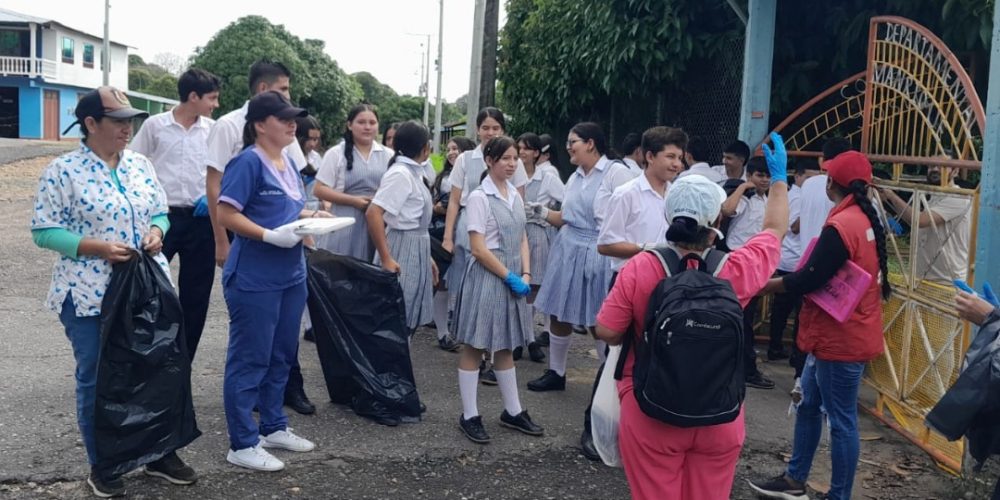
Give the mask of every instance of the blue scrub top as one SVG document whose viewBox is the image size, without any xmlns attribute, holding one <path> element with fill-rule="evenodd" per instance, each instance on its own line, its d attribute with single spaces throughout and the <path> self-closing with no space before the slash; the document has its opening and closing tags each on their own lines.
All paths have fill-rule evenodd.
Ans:
<svg viewBox="0 0 1000 500">
<path fill-rule="evenodd" d="M 221 183 L 220 202 L 230 204 L 255 223 L 266 229 L 273 229 L 298 219 L 304 206 L 305 199 L 303 186 L 295 165 L 289 157 L 285 154 L 285 171 L 278 171 L 254 145 L 245 149 L 227 164 Z M 282 290 L 303 282 L 306 277 L 305 261 L 302 243 L 287 249 L 236 234 L 223 271 L 223 285 L 227 287 L 233 286 L 242 291 L 258 292 Z"/>
</svg>

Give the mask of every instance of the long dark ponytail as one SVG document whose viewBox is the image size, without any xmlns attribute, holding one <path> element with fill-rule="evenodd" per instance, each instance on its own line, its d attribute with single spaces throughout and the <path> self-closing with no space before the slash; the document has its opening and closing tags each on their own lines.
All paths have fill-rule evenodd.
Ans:
<svg viewBox="0 0 1000 500">
<path fill-rule="evenodd" d="M 881 291 L 883 300 L 888 300 L 892 293 L 891 285 L 889 281 L 888 264 L 888 255 L 886 243 L 886 234 L 885 229 L 877 212 L 868 195 L 869 186 L 866 182 L 859 180 L 854 180 L 847 188 L 847 193 L 853 196 L 855 201 L 869 220 L 875 236 L 875 241 L 878 254 L 880 271 L 882 277 L 881 282 Z"/>
<path fill-rule="evenodd" d="M 347 118 L 348 124 L 343 135 L 344 145 L 344 157 L 346 161 L 346 169 L 349 171 L 353 169 L 353 157 L 354 141 L 353 134 L 350 129 L 350 123 L 354 121 L 360 113 L 367 111 L 373 113 L 378 120 L 378 115 L 373 105 L 366 103 L 359 103 L 350 109 Z"/>
<path fill-rule="evenodd" d="M 442 171 L 437 175 L 432 188 L 432 192 L 439 196 L 445 193 L 440 193 L 441 185 L 444 178 L 450 174 L 453 168 L 453 164 L 446 159 Z M 475 142 L 468 138 L 463 136 L 455 136 L 450 139 L 449 143 L 454 142 L 459 150 L 459 154 L 476 148 Z"/>
</svg>

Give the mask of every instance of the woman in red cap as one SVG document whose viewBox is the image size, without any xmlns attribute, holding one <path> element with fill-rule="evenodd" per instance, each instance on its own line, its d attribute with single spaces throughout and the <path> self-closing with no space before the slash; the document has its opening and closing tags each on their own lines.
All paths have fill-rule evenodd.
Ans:
<svg viewBox="0 0 1000 500">
<path fill-rule="evenodd" d="M 786 471 L 775 478 L 750 482 L 752 488 L 764 497 L 787 499 L 808 499 L 805 486 L 822 431 L 822 410 L 828 415 L 830 425 L 832 473 L 827 499 L 850 499 L 855 471 L 859 456 L 859 440 L 857 420 L 857 398 L 865 363 L 883 352 L 881 299 L 890 297 L 891 288 L 887 278 L 887 257 L 884 228 L 868 195 L 872 178 L 872 167 L 863 153 L 848 151 L 825 163 L 828 172 L 827 195 L 836 205 L 829 215 L 813 251 L 799 271 L 772 280 L 761 293 L 785 293 L 807 294 L 823 286 L 850 260 L 873 277 L 860 302 L 843 323 L 839 322 L 807 297 L 802 305 L 797 343 L 800 350 L 808 354 L 802 377 L 803 398 L 797 410 L 792 457 Z"/>
</svg>

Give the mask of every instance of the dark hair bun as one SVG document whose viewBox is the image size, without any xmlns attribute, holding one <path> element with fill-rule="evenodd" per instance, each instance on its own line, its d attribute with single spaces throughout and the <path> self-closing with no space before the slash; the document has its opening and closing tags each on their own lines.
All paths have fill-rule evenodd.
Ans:
<svg viewBox="0 0 1000 500">
<path fill-rule="evenodd" d="M 669 227 L 666 234 L 666 240 L 679 243 L 692 243 L 696 242 L 699 236 L 699 227 L 697 223 L 694 219 L 687 217 L 679 216 L 674 218 Z"/>
</svg>

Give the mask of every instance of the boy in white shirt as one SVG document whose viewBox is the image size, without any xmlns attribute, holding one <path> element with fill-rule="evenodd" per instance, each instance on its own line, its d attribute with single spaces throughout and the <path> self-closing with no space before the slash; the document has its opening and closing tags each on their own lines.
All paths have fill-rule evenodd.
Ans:
<svg viewBox="0 0 1000 500">
<path fill-rule="evenodd" d="M 217 76 L 199 69 L 189 69 L 178 78 L 178 90 L 181 103 L 171 110 L 151 117 L 144 122 L 130 145 L 130 149 L 146 156 L 152 163 L 167 195 L 171 230 L 164 239 L 162 251 L 169 261 L 178 253 L 182 262 L 179 271 L 179 297 L 184 316 L 184 328 L 189 357 L 193 361 L 205 323 L 214 279 L 215 263 L 215 245 L 205 192 L 205 173 L 203 161 L 207 153 L 207 139 L 214 122 L 209 116 L 218 107 L 221 82 Z"/>
</svg>

